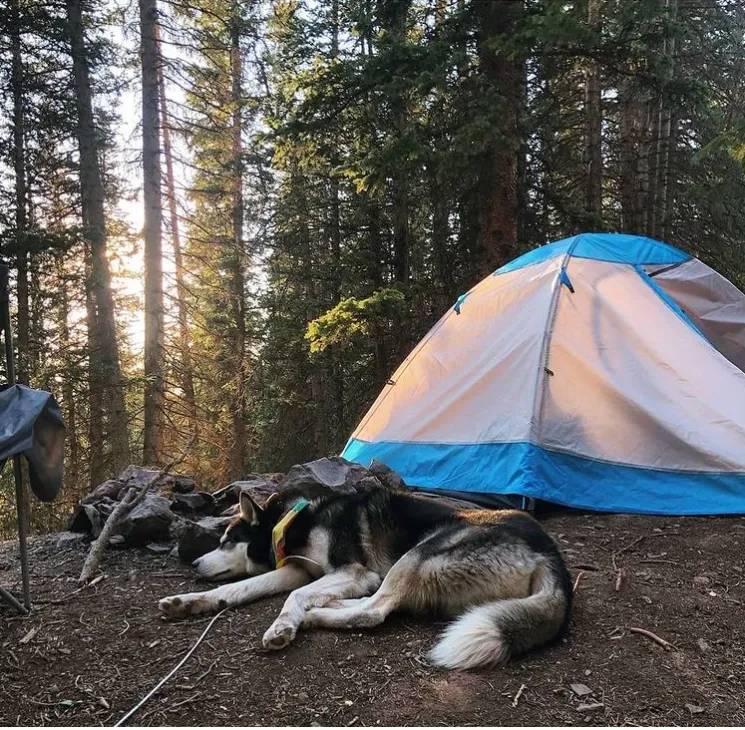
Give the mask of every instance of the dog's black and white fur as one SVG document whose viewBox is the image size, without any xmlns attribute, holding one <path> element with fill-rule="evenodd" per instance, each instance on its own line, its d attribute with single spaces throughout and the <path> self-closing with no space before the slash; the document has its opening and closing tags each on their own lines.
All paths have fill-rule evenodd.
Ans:
<svg viewBox="0 0 745 730">
<path fill-rule="evenodd" d="M 316 488 L 312 491 L 296 490 L 273 494 L 263 510 L 244 492 L 240 497 L 240 514 L 227 528 L 219 547 L 194 563 L 202 576 L 209 578 L 253 577 L 199 593 L 190 593 L 161 599 L 158 607 L 168 619 L 213 611 L 291 590 L 280 614 L 263 636 L 264 647 L 280 650 L 291 643 L 300 627 L 359 628 L 381 624 L 394 609 L 459 617 L 443 633 L 429 657 L 434 663 L 447 668 L 468 668 L 502 662 L 511 656 L 548 643 L 560 635 L 569 623 L 572 589 L 566 566 L 554 542 L 534 519 L 518 511 L 461 511 L 426 498 L 376 488 L 357 493 L 341 494 Z M 271 546 L 272 527 L 302 498 L 312 502 L 299 513 L 285 534 L 286 555 L 294 557 L 280 569 L 273 569 Z"/>
</svg>

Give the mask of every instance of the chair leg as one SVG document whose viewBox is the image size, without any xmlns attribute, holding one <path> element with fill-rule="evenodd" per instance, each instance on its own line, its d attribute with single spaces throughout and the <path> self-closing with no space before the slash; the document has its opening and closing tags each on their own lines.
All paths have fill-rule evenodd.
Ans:
<svg viewBox="0 0 745 730">
<path fill-rule="evenodd" d="M 13 459 L 15 486 L 17 509 L 19 540 L 19 547 L 22 579 L 23 601 L 25 605 L 26 611 L 30 611 L 31 607 L 28 563 L 27 534 L 28 527 L 22 468 L 21 459 L 20 455 L 15 455 Z"/>
</svg>

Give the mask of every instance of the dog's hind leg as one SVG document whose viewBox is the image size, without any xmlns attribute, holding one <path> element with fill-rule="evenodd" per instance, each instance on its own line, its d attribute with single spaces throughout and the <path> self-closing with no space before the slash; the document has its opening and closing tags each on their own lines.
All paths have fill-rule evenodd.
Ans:
<svg viewBox="0 0 745 730">
<path fill-rule="evenodd" d="M 328 574 L 311 584 L 293 591 L 287 599 L 280 614 L 263 636 L 263 645 L 267 648 L 280 650 L 292 642 L 308 611 L 316 607 L 321 607 L 339 599 L 352 598 L 369 595 L 380 586 L 380 576 L 360 565 L 351 565 Z"/>
<path fill-rule="evenodd" d="M 209 591 L 183 594 L 164 598 L 159 603 L 159 609 L 166 618 L 175 619 L 197 614 L 215 612 L 229 606 L 244 604 L 268 596 L 296 589 L 308 583 L 312 579 L 301 567 L 288 565 L 279 569 L 240 581 L 224 585 Z"/>
</svg>

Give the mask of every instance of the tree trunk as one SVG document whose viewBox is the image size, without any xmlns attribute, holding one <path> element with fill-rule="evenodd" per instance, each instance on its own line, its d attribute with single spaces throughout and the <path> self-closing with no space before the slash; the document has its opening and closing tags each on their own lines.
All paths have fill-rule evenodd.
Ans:
<svg viewBox="0 0 745 730">
<path fill-rule="evenodd" d="M 630 233 L 635 232 L 636 218 L 636 191 L 635 187 L 636 161 L 635 125 L 634 104 L 632 97 L 631 82 L 626 79 L 621 82 L 619 89 L 619 165 L 620 169 L 619 178 L 621 210 L 621 230 Z"/>
<path fill-rule="evenodd" d="M 333 171 L 330 180 L 331 216 L 330 225 L 331 260 L 333 281 L 332 305 L 337 305 L 342 299 L 342 266 L 340 212 L 340 190 L 338 174 Z M 341 448 L 341 439 L 347 435 L 344 420 L 345 409 L 344 372 L 341 347 L 334 345 L 329 350 L 329 357 L 331 366 L 332 400 L 335 418 L 334 431 L 334 444 Z M 331 45 L 331 55 L 334 60 L 338 59 L 339 51 L 339 0 L 332 0 L 331 7 L 331 27 L 332 36 Z M 338 160 L 334 159 L 334 167 L 338 165 Z"/>
<path fill-rule="evenodd" d="M 89 245 L 85 246 L 85 279 L 88 364 L 88 394 L 89 410 L 88 433 L 89 451 L 88 455 L 89 467 L 89 485 L 91 490 L 107 478 L 107 465 L 104 457 L 105 445 L 101 364 L 98 355 L 101 349 L 100 344 L 98 314 L 92 290 L 91 259 Z"/>
<path fill-rule="evenodd" d="M 486 144 L 479 172 L 479 239 L 481 274 L 486 275 L 513 258 L 517 247 L 519 117 L 522 63 L 490 48 L 490 43 L 498 36 L 508 37 L 515 33 L 523 8 L 523 0 L 483 0 L 474 6 L 479 20 L 478 37 L 479 62 L 484 85 L 502 101 L 493 111 L 493 130 Z"/>
<path fill-rule="evenodd" d="M 230 282 L 231 307 L 235 335 L 234 346 L 236 384 L 235 389 L 235 400 L 232 406 L 232 442 L 229 457 L 230 478 L 241 478 L 244 474 L 247 455 L 247 439 L 246 416 L 247 412 L 246 321 L 245 282 L 244 278 L 245 248 L 243 236 L 244 218 L 242 118 L 242 76 L 243 68 L 240 44 L 240 25 L 236 16 L 231 29 L 231 47 L 230 51 L 232 84 L 232 154 L 234 163 L 232 221 L 234 254 L 230 257 L 233 265 Z"/>
<path fill-rule="evenodd" d="M 186 298 L 185 272 L 179 227 L 179 220 L 175 187 L 172 150 L 162 53 L 158 26 L 156 26 L 158 49 L 158 85 L 163 149 L 166 171 L 165 180 L 170 219 L 171 241 L 174 255 L 175 269 L 178 324 L 178 347 L 180 359 L 180 382 L 185 403 L 189 429 L 192 434 L 197 434 L 199 424 L 196 404 Z"/>
<path fill-rule="evenodd" d="M 648 159 L 648 168 L 646 176 L 647 184 L 647 192 L 645 197 L 646 207 L 644 222 L 644 230 L 647 236 L 654 236 L 656 212 L 658 172 L 660 162 L 659 158 L 661 129 L 660 130 L 660 117 L 662 113 L 662 98 L 660 93 L 657 98 L 651 99 L 649 103 L 648 122 L 648 132 L 649 136 L 646 148 Z"/>
<path fill-rule="evenodd" d="M 602 150 L 601 146 L 602 128 L 601 87 L 599 63 L 592 58 L 586 71 L 585 88 L 586 134 L 585 150 L 586 164 L 586 207 L 589 218 L 597 225 L 596 221 L 600 221 L 602 217 Z M 601 21 L 600 12 L 600 0 L 588 0 L 588 26 L 599 38 Z"/>
<path fill-rule="evenodd" d="M 673 113 L 669 116 L 666 148 L 665 165 L 665 174 L 660 195 L 659 213 L 660 219 L 658 238 L 665 241 L 670 235 L 670 231 L 673 219 L 674 206 L 677 189 L 677 164 L 678 152 L 677 148 L 678 130 L 678 122 L 677 115 Z"/>
<path fill-rule="evenodd" d="M 666 80 L 660 100 L 659 137 L 657 156 L 657 169 L 655 214 L 653 224 L 653 236 L 660 238 L 664 237 L 668 212 L 668 191 L 670 179 L 671 157 L 674 157 L 674 146 L 677 140 L 677 133 L 676 126 L 669 96 L 669 88 L 674 74 L 675 58 L 675 35 L 664 38 L 663 52 L 667 59 L 667 69 Z M 666 0 L 666 10 L 673 20 L 677 14 L 677 0 Z"/>
<path fill-rule="evenodd" d="M 89 332 L 93 332 L 91 357 L 92 383 L 91 398 L 102 398 L 104 405 L 91 403 L 92 411 L 104 407 L 108 420 L 108 436 L 111 448 L 111 473 L 118 473 L 130 463 L 129 432 L 124 396 L 124 382 L 121 373 L 113 299 L 107 253 L 107 235 L 105 215 L 105 195 L 99 159 L 99 141 L 94 121 L 92 96 L 82 17 L 81 0 L 67 0 L 66 4 L 76 97 L 78 146 L 80 157 L 80 181 L 83 224 L 90 247 L 90 291 L 89 316 L 94 309 L 97 315 L 88 324 Z"/>
<path fill-rule="evenodd" d="M 78 437 L 78 422 L 76 402 L 72 379 L 68 377 L 64 377 L 61 384 L 62 392 L 62 403 L 65 415 L 66 429 L 66 439 L 68 450 L 68 461 L 65 471 L 66 483 L 75 489 L 79 489 L 83 486 L 80 480 L 80 449 Z M 60 293 L 61 297 L 59 318 L 60 334 L 60 349 L 64 352 L 69 352 L 71 348 L 71 340 L 69 326 L 70 308 L 62 258 L 58 257 L 56 261 L 57 278 L 60 283 Z"/>
<path fill-rule="evenodd" d="M 163 442 L 165 386 L 164 379 L 164 315 L 162 259 L 161 165 L 159 131 L 158 51 L 156 34 L 157 18 L 157 0 L 139 0 L 141 45 L 143 156 L 143 179 L 145 260 L 145 343 L 144 366 L 145 386 L 144 395 L 143 461 L 147 466 L 161 463 Z"/>
<path fill-rule="evenodd" d="M 637 144 L 635 177 L 636 181 L 636 196 L 634 233 L 641 235 L 646 234 L 646 220 L 647 198 L 649 191 L 649 168 L 650 146 L 649 125 L 650 117 L 649 113 L 650 99 L 640 100 L 635 104 L 635 119 Z"/>
<path fill-rule="evenodd" d="M 28 359 L 29 355 L 29 319 L 28 258 L 26 237 L 28 221 L 28 200 L 24 135 L 24 81 L 21 42 L 22 30 L 19 0 L 10 0 L 11 18 L 11 47 L 12 57 L 11 80 L 13 104 L 13 149 L 15 184 L 15 236 L 17 276 L 17 297 L 18 303 L 17 324 L 18 328 L 17 341 L 18 358 L 17 363 L 17 381 L 28 385 L 29 379 Z"/>
</svg>

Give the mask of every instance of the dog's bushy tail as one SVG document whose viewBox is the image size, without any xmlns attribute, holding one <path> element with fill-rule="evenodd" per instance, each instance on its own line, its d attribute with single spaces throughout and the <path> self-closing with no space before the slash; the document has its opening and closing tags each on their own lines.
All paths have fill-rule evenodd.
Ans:
<svg viewBox="0 0 745 730">
<path fill-rule="evenodd" d="M 536 568 L 533 584 L 533 592 L 525 598 L 503 600 L 473 607 L 456 619 L 444 632 L 430 653 L 430 660 L 442 667 L 454 669 L 466 669 L 501 663 L 516 655 L 550 642 L 562 634 L 568 624 L 572 597 L 571 584 L 563 564 L 551 561 Z"/>
</svg>

